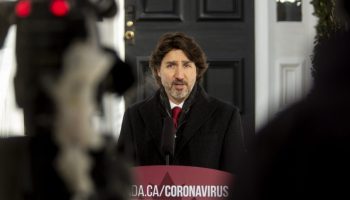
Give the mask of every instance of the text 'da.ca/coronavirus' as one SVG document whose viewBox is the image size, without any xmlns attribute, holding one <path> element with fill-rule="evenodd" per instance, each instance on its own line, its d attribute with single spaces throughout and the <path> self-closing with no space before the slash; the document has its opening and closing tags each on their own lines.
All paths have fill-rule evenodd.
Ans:
<svg viewBox="0 0 350 200">
<path fill-rule="evenodd" d="M 155 185 L 132 185 L 131 193 L 131 197 L 134 199 L 140 198 L 163 197 L 172 197 L 170 198 L 179 197 L 191 197 L 196 198 L 200 197 L 205 198 L 224 198 L 229 196 L 229 186 L 225 185 L 159 185 L 161 186 Z"/>
</svg>

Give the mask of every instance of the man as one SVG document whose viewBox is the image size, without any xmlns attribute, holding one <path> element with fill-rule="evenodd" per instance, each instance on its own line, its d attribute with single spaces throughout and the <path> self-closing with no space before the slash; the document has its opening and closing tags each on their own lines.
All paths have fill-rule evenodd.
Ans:
<svg viewBox="0 0 350 200">
<path fill-rule="evenodd" d="M 137 165 L 161 165 L 166 163 L 166 156 L 163 150 L 164 134 L 168 134 L 165 127 L 167 119 L 173 119 L 176 131 L 172 137 L 175 138 L 175 149 L 170 158 L 170 164 L 179 165 L 195 166 L 230 171 L 234 170 L 237 158 L 244 150 L 244 144 L 239 111 L 234 107 L 208 96 L 199 84 L 200 81 L 208 67 L 205 54 L 196 42 L 191 38 L 182 33 L 165 33 L 160 39 L 150 59 L 150 65 L 153 75 L 160 87 L 154 96 L 132 106 L 125 111 L 120 137 L 118 143 L 118 150 Z"/>
</svg>

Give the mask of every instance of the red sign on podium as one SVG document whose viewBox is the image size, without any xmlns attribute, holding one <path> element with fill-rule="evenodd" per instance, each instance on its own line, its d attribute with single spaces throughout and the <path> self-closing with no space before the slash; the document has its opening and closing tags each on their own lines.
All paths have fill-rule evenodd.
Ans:
<svg viewBox="0 0 350 200">
<path fill-rule="evenodd" d="M 232 174 L 222 171 L 206 168 L 183 166 L 143 166 L 133 168 L 136 183 L 132 185 L 131 198 L 134 200 L 154 200 L 159 199 L 164 200 L 168 199 L 177 200 L 210 200 L 228 199 L 230 187 L 233 180 Z"/>
</svg>

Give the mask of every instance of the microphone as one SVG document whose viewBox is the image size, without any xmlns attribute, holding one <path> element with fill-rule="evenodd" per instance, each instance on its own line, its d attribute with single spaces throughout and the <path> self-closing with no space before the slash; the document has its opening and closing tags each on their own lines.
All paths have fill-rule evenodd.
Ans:
<svg viewBox="0 0 350 200">
<path fill-rule="evenodd" d="M 169 165 L 170 156 L 174 156 L 175 142 L 175 136 L 176 130 L 173 123 L 172 119 L 170 117 L 166 117 L 163 121 L 163 127 L 161 141 L 161 150 L 163 154 L 166 158 L 166 165 Z"/>
</svg>

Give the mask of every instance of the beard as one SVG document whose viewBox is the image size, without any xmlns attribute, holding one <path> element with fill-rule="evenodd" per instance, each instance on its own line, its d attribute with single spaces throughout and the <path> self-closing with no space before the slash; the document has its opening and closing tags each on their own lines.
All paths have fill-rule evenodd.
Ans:
<svg viewBox="0 0 350 200">
<path fill-rule="evenodd" d="M 165 90 L 168 95 L 177 100 L 182 101 L 189 96 L 190 92 L 191 92 L 192 88 L 190 88 L 190 87 L 186 81 L 180 81 L 176 80 L 171 83 L 164 85 Z M 183 88 L 181 89 L 176 89 L 176 85 L 183 85 Z"/>
</svg>

